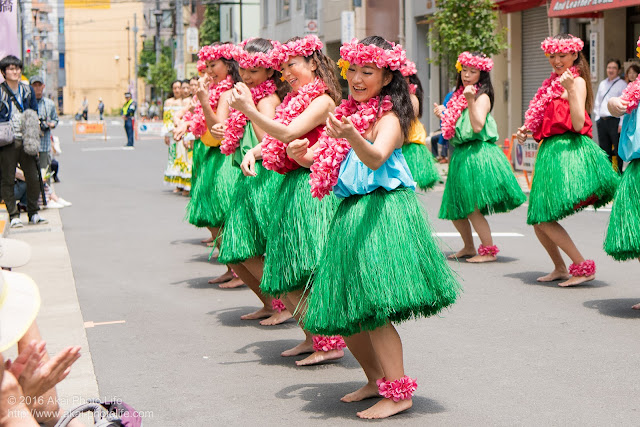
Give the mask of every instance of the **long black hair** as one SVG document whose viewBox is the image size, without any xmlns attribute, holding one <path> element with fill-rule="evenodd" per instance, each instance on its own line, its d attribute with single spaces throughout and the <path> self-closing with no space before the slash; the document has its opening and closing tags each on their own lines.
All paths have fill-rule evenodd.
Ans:
<svg viewBox="0 0 640 427">
<path fill-rule="evenodd" d="M 259 52 L 266 53 L 270 52 L 273 48 L 273 46 L 270 40 L 262 38 L 253 38 L 248 41 L 245 46 L 244 50 L 251 53 L 257 53 Z M 282 100 L 290 90 L 290 87 L 288 83 L 281 80 L 281 73 L 277 70 L 273 69 L 274 72 L 271 78 L 274 82 L 276 84 L 277 92 L 276 92 L 280 99 Z"/>
<path fill-rule="evenodd" d="M 492 110 L 494 103 L 494 91 L 491 80 L 489 72 L 480 70 L 480 76 L 477 85 L 479 85 L 479 89 L 476 94 L 475 99 L 478 99 L 479 96 L 483 94 L 487 94 L 490 100 L 490 111 Z M 461 71 L 457 75 L 456 90 L 463 86 L 461 75 Z M 471 55 L 483 58 L 487 56 L 480 52 L 475 51 L 471 53 Z"/>
<path fill-rule="evenodd" d="M 416 73 L 412 75 L 408 76 L 408 83 L 416 86 L 415 96 L 417 97 L 419 104 L 419 108 L 417 117 L 421 119 L 423 112 L 423 105 L 424 91 L 422 86 L 421 81 Z"/>
<path fill-rule="evenodd" d="M 383 87 L 380 93 L 381 98 L 388 95 L 391 97 L 393 105 L 392 110 L 397 117 L 400 123 L 402 134 L 405 139 L 409 132 L 412 123 L 416 116 L 412 104 L 410 96 L 409 87 L 404 77 L 399 70 L 392 70 L 386 67 L 383 71 L 391 74 L 392 78 L 391 82 Z M 364 45 L 374 45 L 388 51 L 394 47 L 386 40 L 379 36 L 370 36 L 363 39 L 360 43 Z"/>
</svg>

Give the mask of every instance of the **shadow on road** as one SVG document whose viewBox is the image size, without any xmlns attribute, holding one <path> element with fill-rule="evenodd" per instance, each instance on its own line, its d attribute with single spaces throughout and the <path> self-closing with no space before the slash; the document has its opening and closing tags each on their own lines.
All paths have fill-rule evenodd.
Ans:
<svg viewBox="0 0 640 427">
<path fill-rule="evenodd" d="M 359 369 L 358 363 L 348 351 L 345 351 L 345 356 L 341 359 L 330 361 L 315 365 L 302 367 L 298 367 L 295 363 L 296 360 L 301 360 L 309 355 L 307 354 L 290 357 L 282 357 L 281 352 L 295 346 L 301 342 L 297 340 L 272 340 L 270 341 L 260 341 L 249 344 L 235 351 L 238 354 L 253 354 L 258 357 L 257 361 L 260 365 L 288 367 L 303 371 L 320 371 L 325 369 L 334 368 L 337 366 L 348 369 Z M 237 362 L 241 364 L 246 362 Z"/>
<path fill-rule="evenodd" d="M 266 330 L 280 330 L 294 328 L 298 327 L 294 319 L 291 319 L 281 324 L 272 326 L 266 326 L 260 325 L 259 320 L 245 320 L 239 319 L 242 315 L 256 311 L 260 307 L 254 306 L 252 307 L 248 306 L 243 307 L 237 307 L 213 311 L 206 313 L 210 315 L 216 315 L 219 321 L 223 326 L 238 327 L 255 327 Z M 225 292 L 230 291 L 225 288 Z"/>
<path fill-rule="evenodd" d="M 505 274 L 504 276 L 521 280 L 524 284 L 541 286 L 543 287 L 560 288 L 557 284 L 561 282 L 560 280 L 551 282 L 538 282 L 536 278 L 547 275 L 550 272 L 534 271 L 524 271 L 524 272 Z M 565 289 L 597 288 L 609 286 L 609 284 L 596 279 L 592 281 L 579 285 L 566 288 Z"/>
<path fill-rule="evenodd" d="M 634 310 L 630 307 L 640 302 L 640 295 L 634 299 L 615 299 L 597 300 L 587 301 L 583 303 L 585 307 L 598 310 L 603 315 L 613 317 L 631 319 L 640 319 L 640 310 Z"/>
<path fill-rule="evenodd" d="M 218 289 L 223 290 L 226 292 L 231 292 L 246 289 L 246 286 L 241 286 L 236 288 L 232 288 L 224 289 L 219 288 L 219 284 L 209 284 L 208 280 L 213 278 L 215 276 L 202 276 L 204 277 L 191 278 L 170 283 L 173 285 L 179 285 L 186 284 L 189 288 L 198 289 Z"/>
<path fill-rule="evenodd" d="M 520 260 L 519 258 L 507 257 L 499 255 L 498 256 L 497 260 L 493 263 L 499 263 L 497 264 L 514 262 Z M 454 254 L 458 251 L 446 251 L 444 253 L 447 258 L 450 262 L 454 262 L 457 260 L 453 259 L 448 259 L 449 256 Z M 468 258 L 462 258 L 458 259 L 459 264 L 470 265 L 474 265 L 476 266 L 480 264 L 477 264 L 469 263 L 465 260 Z M 490 263 L 480 263 L 483 264 L 492 264 Z"/>
<path fill-rule="evenodd" d="M 300 409 L 305 412 L 316 414 L 315 419 L 325 419 L 338 418 L 355 419 L 357 412 L 364 410 L 376 403 L 378 399 L 370 399 L 359 402 L 345 403 L 338 400 L 343 396 L 361 387 L 363 382 L 348 382 L 344 383 L 335 383 L 301 384 L 289 386 L 276 393 L 276 397 L 280 399 L 291 399 L 298 398 L 308 403 Z M 418 395 L 413 397 L 413 406 L 409 411 L 396 415 L 392 419 L 409 419 L 426 414 L 432 414 L 444 412 L 445 408 L 436 401 Z"/>
<path fill-rule="evenodd" d="M 199 239 L 182 239 L 174 240 L 170 242 L 170 245 L 177 245 L 188 244 L 198 246 L 200 246 L 204 248 L 207 248 L 205 244 L 201 243 L 201 239 L 197 238 Z"/>
</svg>

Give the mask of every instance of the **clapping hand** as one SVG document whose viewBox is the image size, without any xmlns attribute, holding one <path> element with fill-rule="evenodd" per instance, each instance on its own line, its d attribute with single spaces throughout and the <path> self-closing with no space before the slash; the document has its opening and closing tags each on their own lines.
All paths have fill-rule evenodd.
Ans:
<svg viewBox="0 0 640 427">
<path fill-rule="evenodd" d="M 326 121 L 326 131 L 328 136 L 334 138 L 343 138 L 347 139 L 355 137 L 359 135 L 359 133 L 355 128 L 349 117 L 345 116 L 342 117 L 342 120 L 338 120 L 333 113 L 329 113 L 329 116 Z"/>
</svg>

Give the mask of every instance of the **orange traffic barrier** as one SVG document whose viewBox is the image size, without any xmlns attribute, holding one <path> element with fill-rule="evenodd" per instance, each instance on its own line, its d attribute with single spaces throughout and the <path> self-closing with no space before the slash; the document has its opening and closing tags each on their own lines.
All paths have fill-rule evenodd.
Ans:
<svg viewBox="0 0 640 427">
<path fill-rule="evenodd" d="M 97 134 L 103 134 L 105 142 L 107 139 L 107 134 L 106 125 L 104 121 L 92 122 L 94 121 L 87 121 L 85 122 L 75 122 L 73 128 L 73 141 L 76 141 L 78 135 Z"/>
</svg>

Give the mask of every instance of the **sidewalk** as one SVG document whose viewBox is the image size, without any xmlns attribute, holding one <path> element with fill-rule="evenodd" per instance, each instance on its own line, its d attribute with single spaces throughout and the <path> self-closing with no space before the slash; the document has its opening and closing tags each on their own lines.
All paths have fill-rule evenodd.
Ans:
<svg viewBox="0 0 640 427">
<path fill-rule="evenodd" d="M 67 346 L 78 345 L 82 347 L 80 359 L 74 364 L 68 377 L 57 386 L 60 407 L 65 410 L 75 407 L 89 399 L 100 397 L 98 387 L 78 299 L 70 258 L 62 226 L 59 209 L 44 209 L 39 212 L 42 217 L 48 220 L 48 224 L 34 226 L 25 224 L 23 228 L 9 230 L 8 223 L 5 236 L 30 243 L 32 250 L 31 261 L 25 266 L 13 270 L 30 275 L 39 286 L 42 301 L 37 320 L 42 336 L 47 343 L 48 354 L 54 355 Z M 14 357 L 16 351 L 15 347 L 8 352 L 7 357 Z M 7 211 L 0 211 L 0 222 L 5 216 Z"/>
</svg>

